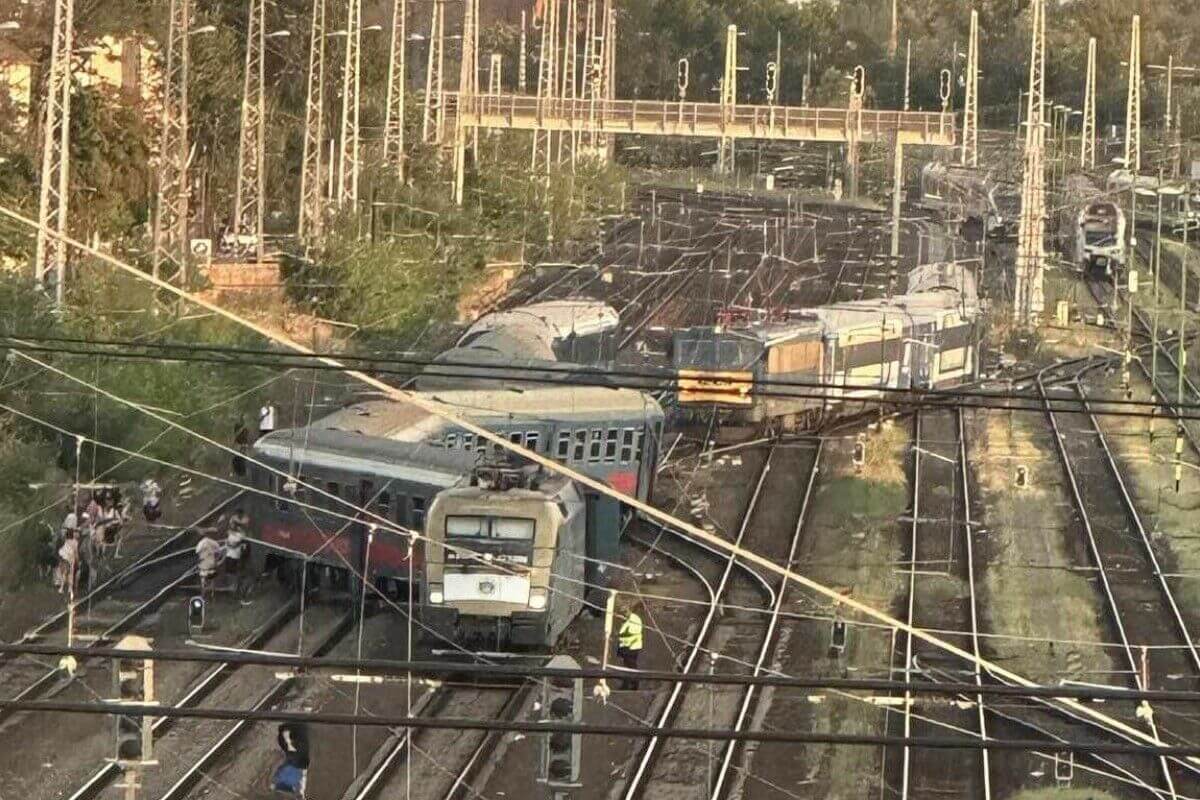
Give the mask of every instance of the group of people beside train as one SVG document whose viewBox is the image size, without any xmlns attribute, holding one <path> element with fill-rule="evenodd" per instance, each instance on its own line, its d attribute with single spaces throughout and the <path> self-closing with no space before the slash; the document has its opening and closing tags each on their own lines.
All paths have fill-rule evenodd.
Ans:
<svg viewBox="0 0 1200 800">
<path fill-rule="evenodd" d="M 89 488 L 77 494 L 58 528 L 47 543 L 47 563 L 52 565 L 53 584 L 60 594 L 91 583 L 102 563 L 119 550 L 123 531 L 133 517 L 131 499 L 123 493 L 120 487 L 114 485 Z M 155 522 L 161 514 L 162 489 L 157 480 L 150 476 L 139 485 L 143 515 L 148 522 Z"/>
</svg>

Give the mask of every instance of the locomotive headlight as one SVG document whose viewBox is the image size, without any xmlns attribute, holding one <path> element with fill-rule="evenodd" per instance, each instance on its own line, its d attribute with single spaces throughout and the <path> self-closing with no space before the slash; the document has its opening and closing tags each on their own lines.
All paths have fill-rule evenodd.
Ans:
<svg viewBox="0 0 1200 800">
<path fill-rule="evenodd" d="M 528 603 L 529 608 L 535 610 L 545 610 L 547 603 L 547 590 L 543 588 L 532 588 L 530 592 Z"/>
<path fill-rule="evenodd" d="M 429 602 L 432 604 L 442 604 L 444 600 L 443 590 L 441 584 L 431 584 L 429 592 Z"/>
</svg>

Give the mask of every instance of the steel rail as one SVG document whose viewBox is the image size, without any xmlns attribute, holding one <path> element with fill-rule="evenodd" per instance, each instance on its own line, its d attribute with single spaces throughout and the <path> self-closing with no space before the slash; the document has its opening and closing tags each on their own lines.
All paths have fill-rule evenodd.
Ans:
<svg viewBox="0 0 1200 800">
<path fill-rule="evenodd" d="M 75 601 L 74 608 L 78 609 L 89 603 L 106 597 L 109 592 L 121 587 L 125 582 L 153 564 L 170 556 L 174 547 L 178 544 L 197 527 L 238 500 L 244 493 L 239 491 L 234 493 L 203 513 L 195 522 L 181 528 L 177 532 L 161 542 L 135 561 L 97 585 L 88 593 Z M 28 642 L 42 638 L 68 619 L 70 607 L 52 614 L 36 626 L 23 634 L 16 642 Z M 6 662 L 13 658 L 13 653 L 0 653 L 0 663 Z"/>
<path fill-rule="evenodd" d="M 1112 452 L 1107 439 L 1094 415 L 1089 415 L 1089 420 L 1105 455 L 1105 460 L 1119 488 L 1122 501 L 1130 520 L 1134 525 L 1138 532 L 1145 558 L 1168 607 L 1180 638 L 1185 645 L 1194 668 L 1200 675 L 1200 656 L 1193 637 L 1183 616 L 1178 603 L 1166 579 L 1143 522 L 1130 493 L 1125 480 Z M 1086 391 L 1080 383 L 1075 383 L 1074 388 L 1081 400 L 1085 409 L 1091 409 Z"/>
<path fill-rule="evenodd" d="M 725 565 L 711 603 L 680 671 L 691 672 L 705 646 L 713 627 L 731 575 L 738 560 L 734 554 L 724 558 Z M 632 775 L 627 779 L 623 797 L 627 800 L 634 800 L 641 796 L 651 768 L 658 754 L 663 739 L 655 734 L 648 739 Z M 771 448 L 766 457 L 734 542 L 734 547 L 740 547 L 744 539 L 770 469 L 775 447 Z M 666 702 L 658 715 L 655 727 L 664 728 L 669 726 L 678 709 L 685 685 L 681 683 L 673 683 Z M 770 600 L 774 603 L 774 592 L 770 593 Z"/>
<path fill-rule="evenodd" d="M 214 666 L 205 672 L 180 699 L 173 703 L 173 708 L 188 708 L 201 700 L 217 688 L 239 665 L 223 662 Z M 236 645 L 240 649 L 258 649 L 298 610 L 298 601 L 294 599 L 279 608 L 266 622 Z M 114 762 L 110 761 L 101 767 L 70 796 L 67 800 L 90 800 L 99 796 L 123 770 Z M 158 717 L 151 723 L 151 729 L 156 741 L 168 732 L 177 719 L 173 717 Z"/>
<path fill-rule="evenodd" d="M 958 444 L 963 510 L 963 530 L 965 545 L 964 556 L 966 561 L 969 595 L 969 611 L 971 632 L 972 650 L 977 659 L 981 656 L 977 594 L 973 547 L 972 519 L 965 419 L 960 407 L 955 413 L 958 431 Z M 989 752 L 986 748 L 981 751 L 984 800 L 991 800 L 991 769 Z M 986 742 L 988 737 L 983 694 L 977 694 L 975 698 L 978 711 L 978 724 L 981 739 Z M 973 667 L 974 679 L 977 686 L 983 687 L 981 671 L 977 662 Z"/>
<path fill-rule="evenodd" d="M 444 795 L 444 800 L 459 800 L 469 793 L 479 795 L 471 790 L 471 785 L 484 765 L 495 751 L 503 736 L 500 732 L 488 731 L 480 740 L 456 776 Z M 502 720 L 514 720 L 532 690 L 532 684 L 527 684 L 514 692 L 496 717 Z"/>
<path fill-rule="evenodd" d="M 141 617 L 157 608 L 186 581 L 195 575 L 197 571 L 196 567 L 191 567 L 172 580 L 148 599 L 144 601 L 107 628 L 88 644 L 88 648 L 98 648 L 108 643 L 133 626 Z M 58 681 L 64 670 L 61 663 L 46 672 L 10 699 L 17 701 L 24 701 L 41 697 L 47 694 L 54 695 L 68 684 L 74 677 L 69 675 L 67 681 Z M 0 723 L 6 722 L 19 712 L 9 708 L 0 708 Z"/>
<path fill-rule="evenodd" d="M 920 510 L 921 455 L 921 414 L 918 410 L 913 415 L 913 467 L 910 544 L 911 552 L 909 563 L 907 613 L 907 624 L 911 627 L 915 625 L 916 568 Z M 911 764 L 911 748 L 905 744 L 902 754 L 901 800 L 907 800 L 910 780 Z M 903 736 L 907 741 L 911 736 L 912 694 L 906 690 L 904 697 Z M 904 668 L 905 682 L 911 682 L 913 661 L 913 638 L 910 632 L 905 638 L 905 659 Z M 881 780 L 886 782 L 886 769 L 882 769 Z M 883 753 L 886 760 L 886 748 Z"/>
<path fill-rule="evenodd" d="M 1082 526 L 1111 618 L 1116 628 L 1130 671 L 1134 675 L 1135 687 L 1144 689 L 1137 663 L 1125 627 L 1124 620 L 1114 594 L 1106 565 L 1095 536 L 1090 517 L 1068 453 L 1040 373 L 1036 382 L 1053 435 L 1056 451 L 1070 487 L 1073 501 Z M 1160 755 L 1159 762 L 1168 790 L 1175 795 L 1174 781 L 1166 758 Z M 1152 716 L 1146 723 L 1156 742 L 1162 742 Z"/>
<path fill-rule="evenodd" d="M 793 565 L 808 516 L 809 506 L 819 470 L 824 441 L 818 439 L 797 519 L 790 540 L 786 564 Z M 776 650 L 778 624 L 787 589 L 787 578 L 782 578 L 776 588 L 771 614 L 753 670 L 753 675 L 757 676 L 763 673 L 767 658 Z M 734 756 L 739 750 L 737 742 L 730 742 L 725 748 L 720 767 L 714 782 L 710 788 L 710 800 L 719 800 L 723 794 Z M 743 693 L 738 713 L 733 724 L 733 730 L 739 732 L 743 729 L 758 696 L 754 686 L 749 686 Z"/>
<path fill-rule="evenodd" d="M 220 754 L 248 727 L 254 723 L 249 719 L 240 719 L 231 726 L 211 747 L 198 757 L 178 779 L 161 795 L 160 800 L 177 800 L 185 796 Z M 250 711 L 255 712 L 265 709 L 279 701 L 293 688 L 297 681 L 297 676 L 293 675 L 279 681 L 266 692 L 250 707 Z M 319 655 L 331 648 L 351 629 L 355 616 L 354 611 L 345 614 L 338 623 L 333 626 L 325 637 L 319 640 L 313 651 L 313 655 Z"/>
</svg>

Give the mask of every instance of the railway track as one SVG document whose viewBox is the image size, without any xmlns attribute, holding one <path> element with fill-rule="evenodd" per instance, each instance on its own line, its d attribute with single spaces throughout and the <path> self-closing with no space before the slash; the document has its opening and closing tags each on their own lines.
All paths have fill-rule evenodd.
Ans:
<svg viewBox="0 0 1200 800">
<path fill-rule="evenodd" d="M 163 800 L 175 800 L 194 795 L 196 791 L 254 725 L 249 721 L 241 720 L 232 724 L 212 720 L 187 719 L 178 721 L 176 732 L 160 746 L 156 745 L 157 766 L 143 774 L 143 796 Z M 293 674 L 281 677 L 268 667 L 242 668 L 238 669 L 216 690 L 209 693 L 209 699 L 216 705 L 238 704 L 255 711 L 271 708 L 283 702 L 298 686 L 299 676 Z M 318 606 L 309 608 L 304 619 L 313 622 L 312 629 L 304 633 L 305 650 L 308 655 L 319 656 L 328 652 L 352 630 L 355 618 L 354 612 Z M 297 616 L 265 640 L 265 649 L 282 652 L 294 651 L 302 622 Z"/>
<path fill-rule="evenodd" d="M 965 426 L 960 410 L 915 412 L 912 417 L 909 539 L 906 551 L 907 571 L 906 622 L 912 627 L 971 631 L 973 648 L 978 652 L 978 618 L 970 538 L 970 489 L 965 470 Z M 950 759 L 934 751 L 905 747 L 884 749 L 883 777 L 901 799 L 948 796 L 992 798 L 990 753 L 985 748 Z M 942 704 L 932 705 L 922 719 L 914 717 L 914 696 L 907 692 L 902 698 L 902 711 L 888 715 L 891 733 L 908 737 L 937 736 L 946 727 L 969 730 L 986 740 L 987 729 L 982 696 L 975 696 L 975 707 L 962 709 Z M 941 652 L 908 635 L 897 636 L 893 649 L 891 674 L 908 682 L 930 664 L 941 664 L 946 660 Z M 956 660 L 945 668 L 961 681 L 982 681 L 977 669 Z"/>
<path fill-rule="evenodd" d="M 130 565 L 102 583 L 75 603 L 73 640 L 86 642 L 88 647 L 102 647 L 111 644 L 122 635 L 134 630 L 195 575 L 195 568 L 190 558 L 182 568 L 178 563 L 181 557 L 192 555 L 190 549 L 183 547 L 195 530 L 229 507 L 240 495 L 235 495 L 220 502 L 205 512 L 193 523 L 185 527 Z M 40 660 L 19 656 L 6 659 L 0 672 L 0 691 L 12 699 L 27 700 L 44 699 L 61 693 L 74 682 L 74 677 L 66 672 L 60 664 L 48 666 Z M 65 610 L 53 615 L 22 637 L 22 641 L 66 642 L 69 612 Z M 17 714 L 9 710 L 0 710 L 0 730 L 14 725 Z M 136 591 L 135 582 L 148 584 L 148 592 Z"/>
<path fill-rule="evenodd" d="M 1074 381 L 1059 388 L 1084 405 L 1084 414 L 1055 414 L 1051 394 L 1039 375 L 1037 383 L 1058 458 L 1069 488 L 1085 553 L 1095 574 L 1113 639 L 1120 644 L 1119 670 L 1128 686 L 1139 689 L 1162 687 L 1162 677 L 1177 669 L 1194 679 L 1200 672 L 1200 659 L 1173 594 L 1160 569 L 1145 525 L 1080 384 L 1086 368 L 1076 368 Z M 1172 793 L 1187 787 L 1196 790 L 1197 768 L 1160 757 L 1157 764 L 1162 780 L 1162 788 Z M 1169 742 L 1173 737 L 1151 715 L 1141 714 L 1141 723 L 1151 735 Z M 1150 646 L 1180 647 L 1184 650 L 1154 650 L 1155 668 L 1150 671 Z"/>
<path fill-rule="evenodd" d="M 736 581 L 737 560 L 723 555 L 719 573 L 709 580 L 711 601 L 684 654 L 679 654 L 682 672 L 691 673 L 703 668 L 704 654 L 719 653 L 735 672 L 759 672 L 766 666 L 776 640 L 781 588 L 758 577 L 758 581 Z M 817 467 L 816 446 L 774 443 L 765 457 L 733 542 L 778 559 L 790 557 L 803 530 L 802 519 Z M 649 737 L 634 759 L 620 794 L 626 800 L 653 796 L 670 785 L 702 783 L 710 798 L 727 795 L 740 748 L 728 747 L 718 754 L 711 751 L 702 776 L 698 774 L 694 746 L 661 737 Z M 752 691 L 737 697 L 722 695 L 719 700 L 688 691 L 683 684 L 673 684 L 653 713 L 654 725 L 667 727 L 683 723 L 743 728 L 752 718 L 757 698 Z M 782 523 L 793 533 L 790 537 L 770 536 Z M 733 606 L 762 608 L 767 614 L 735 610 Z M 804 492 L 795 491 L 799 484 L 808 487 Z M 730 606 L 721 614 L 722 603 Z"/>
</svg>

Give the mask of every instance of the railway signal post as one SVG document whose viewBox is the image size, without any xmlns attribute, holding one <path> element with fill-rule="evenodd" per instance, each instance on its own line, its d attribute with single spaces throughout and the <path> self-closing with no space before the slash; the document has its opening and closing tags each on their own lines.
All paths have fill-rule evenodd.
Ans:
<svg viewBox="0 0 1200 800">
<path fill-rule="evenodd" d="M 549 797 L 553 800 L 568 800 L 571 789 L 580 788 L 582 735 L 578 733 L 553 732 L 541 735 L 537 779 L 549 789 Z M 541 718 L 550 723 L 581 723 L 583 714 L 583 683 L 581 678 L 547 678 L 542 681 Z M 546 664 L 548 669 L 576 670 L 580 668 L 577 660 L 565 655 L 557 655 Z"/>
<path fill-rule="evenodd" d="M 153 717 L 120 714 L 116 718 L 113 762 L 123 771 L 123 781 L 116 786 L 124 789 L 125 800 L 136 800 L 138 793 L 142 769 L 157 763 L 153 759 Z M 153 660 L 149 658 L 118 658 L 113 660 L 113 674 L 114 702 L 125 705 L 138 706 L 154 705 L 154 675 Z M 148 652 L 152 649 L 150 639 L 130 634 L 117 643 L 117 649 Z"/>
</svg>

